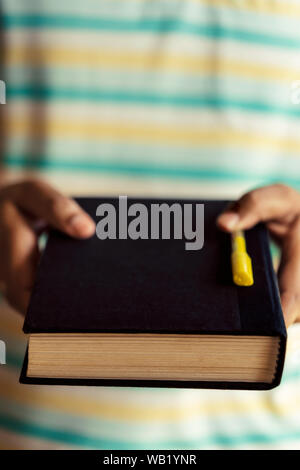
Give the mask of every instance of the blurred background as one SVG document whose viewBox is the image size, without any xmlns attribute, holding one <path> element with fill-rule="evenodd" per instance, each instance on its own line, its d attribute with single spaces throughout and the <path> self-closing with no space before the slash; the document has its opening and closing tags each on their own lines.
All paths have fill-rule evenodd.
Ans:
<svg viewBox="0 0 300 470">
<path fill-rule="evenodd" d="M 6 85 L 6 104 L 0 105 L 1 186 L 33 176 L 45 179 L 66 195 L 125 195 L 235 199 L 253 187 L 279 181 L 300 190 L 300 106 L 291 101 L 291 86 L 300 76 L 300 2 L 277 0 L 254 2 L 187 0 L 129 0 L 41 1 L 2 0 L 0 9 L 1 77 Z M 269 392 L 257 392 L 112 388 L 46 387 L 19 385 L 18 380 L 27 341 L 22 331 L 23 318 L 9 307 L 2 297 L 0 308 L 0 339 L 6 342 L 8 364 L 0 366 L 0 448 L 5 449 L 139 449 L 225 449 L 300 448 L 300 325 L 290 327 L 286 365 L 282 385 Z"/>
</svg>

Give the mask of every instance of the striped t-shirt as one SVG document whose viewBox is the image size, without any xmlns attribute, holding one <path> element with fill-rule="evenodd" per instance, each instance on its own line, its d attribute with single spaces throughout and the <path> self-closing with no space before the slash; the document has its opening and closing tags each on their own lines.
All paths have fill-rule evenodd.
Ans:
<svg viewBox="0 0 300 470">
<path fill-rule="evenodd" d="M 300 189 L 300 106 L 295 98 L 300 74 L 300 0 L 86 0 L 82 2 L 49 0 L 2 0 L 0 19 L 4 53 L 0 79 L 6 82 L 6 105 L 0 105 L 4 120 L 1 158 L 7 181 L 29 173 L 40 174 L 66 193 L 79 195 L 92 194 L 181 196 L 234 198 L 254 186 L 279 180 Z M 290 329 L 289 348 L 282 385 L 271 392 L 213 391 L 199 390 L 28 386 L 18 384 L 18 376 L 27 340 L 21 332 L 22 320 L 2 302 L 0 308 L 0 337 L 7 345 L 7 365 L 0 365 L 0 448 L 104 448 L 109 449 L 190 448 L 300 448 L 300 333 L 298 325 Z"/>
</svg>

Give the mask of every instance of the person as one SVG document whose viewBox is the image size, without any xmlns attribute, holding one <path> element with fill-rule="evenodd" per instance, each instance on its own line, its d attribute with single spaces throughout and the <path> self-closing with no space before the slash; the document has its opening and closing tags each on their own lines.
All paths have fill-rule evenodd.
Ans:
<svg viewBox="0 0 300 470">
<path fill-rule="evenodd" d="M 7 365 L 0 367 L 0 447 L 6 448 L 189 449 L 214 448 L 300 448 L 299 361 L 300 279 L 299 108 L 287 98 L 290 83 L 300 73 L 296 48 L 300 46 L 298 22 L 299 10 L 294 2 L 208 2 L 204 0 L 157 1 L 127 0 L 71 2 L 28 2 L 3 0 L 1 17 L 7 102 L 0 110 L 4 114 L 0 208 L 1 291 L 15 311 L 25 313 L 40 257 L 38 235 L 45 225 L 53 226 L 74 237 L 84 238 L 92 235 L 95 228 L 91 220 L 69 196 L 73 194 L 185 196 L 237 199 L 216 221 L 221 230 L 248 229 L 260 221 L 265 222 L 282 251 L 278 277 L 285 320 L 289 330 L 289 348 L 282 385 L 269 392 L 123 388 L 45 387 L 21 385 L 17 383 L 26 342 L 21 332 L 22 320 L 3 300 L 0 314 L 1 338 L 7 344 Z"/>
</svg>

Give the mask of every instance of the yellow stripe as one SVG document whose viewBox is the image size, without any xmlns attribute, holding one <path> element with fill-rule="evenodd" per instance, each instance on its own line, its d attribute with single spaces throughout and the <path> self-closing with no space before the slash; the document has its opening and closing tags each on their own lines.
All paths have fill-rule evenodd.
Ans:
<svg viewBox="0 0 300 470">
<path fill-rule="evenodd" d="M 284 64 L 282 67 L 273 65 L 268 65 L 231 60 L 220 57 L 216 60 L 213 56 L 209 57 L 178 55 L 169 55 L 165 53 L 151 52 L 136 52 L 132 53 L 128 52 L 105 51 L 100 48 L 94 50 L 65 48 L 61 47 L 57 48 L 48 47 L 37 44 L 28 46 L 13 46 L 8 48 L 6 59 L 8 65 L 31 65 L 66 66 L 71 66 L 94 67 L 101 68 L 105 67 L 119 69 L 156 70 L 162 71 L 184 72 L 200 75 L 212 74 L 225 75 L 232 75 L 246 78 L 263 79 L 275 81 L 294 80 L 299 76 L 300 70 L 300 66 L 290 69 Z"/>
<path fill-rule="evenodd" d="M 252 11 L 258 14 L 266 14 L 284 16 L 293 16 L 300 15 L 300 6 L 294 3 L 290 3 L 287 1 L 280 2 L 276 0 L 189 0 L 192 2 L 198 3 L 212 7 L 219 7 L 228 8 L 232 10 L 239 10 L 242 12 Z"/>
<path fill-rule="evenodd" d="M 49 137 L 53 138 L 57 137 L 69 139 L 70 138 L 91 140 L 89 139 L 118 139 L 130 142 L 142 142 L 170 145 L 183 145 L 186 147 L 210 146 L 214 147 L 219 146 L 228 146 L 245 147 L 248 149 L 257 149 L 281 151 L 298 154 L 300 151 L 300 139 L 261 135 L 248 132 L 235 130 L 228 128 L 204 130 L 200 128 L 191 129 L 173 126 L 134 123 L 130 125 L 124 122 L 116 122 L 112 123 L 100 122 L 73 121 L 69 120 L 64 121 L 48 119 L 49 120 L 41 123 L 42 129 L 40 131 L 38 121 L 33 129 L 30 120 L 19 118 L 16 116 L 11 116 L 7 128 L 8 132 L 15 136 L 23 136 L 39 137 L 40 133 L 46 132 Z"/>
<path fill-rule="evenodd" d="M 130 394 L 130 391 L 124 391 L 123 403 L 119 402 L 122 400 L 121 394 L 115 397 L 115 400 L 108 400 L 107 395 L 103 397 L 100 390 L 98 400 L 85 394 L 81 397 L 72 394 L 72 392 L 62 393 L 52 387 L 49 393 L 45 388 L 22 386 L 16 386 L 16 383 L 9 383 L 5 374 L 1 374 L 0 381 L 0 397 L 25 405 L 69 413 L 76 416 L 82 416 L 94 418 L 111 419 L 125 421 L 150 422 L 162 420 L 174 421 L 193 417 L 199 414 L 203 415 L 218 416 L 222 414 L 244 413 L 246 414 L 273 411 L 274 406 L 268 394 L 258 395 L 254 398 L 248 396 L 245 400 L 239 401 L 233 397 L 222 401 L 215 401 L 211 397 L 209 402 L 203 398 L 193 403 L 185 401 L 182 406 L 175 400 L 173 404 L 171 394 L 169 405 L 165 404 L 158 406 L 153 406 L 147 400 L 147 405 L 143 404 L 126 402 L 126 394 Z M 275 411 L 284 414 L 291 413 L 300 406 L 299 396 L 282 404 Z"/>
<path fill-rule="evenodd" d="M 288 1 L 280 2 L 276 0 L 242 0 L 244 1 L 236 0 L 196 0 L 196 1 L 210 6 L 219 7 L 224 7 L 237 10 L 246 11 L 251 11 L 259 14 L 261 13 L 265 13 L 283 16 L 291 16 L 300 15 L 300 5 L 293 3 L 289 3 Z"/>
</svg>

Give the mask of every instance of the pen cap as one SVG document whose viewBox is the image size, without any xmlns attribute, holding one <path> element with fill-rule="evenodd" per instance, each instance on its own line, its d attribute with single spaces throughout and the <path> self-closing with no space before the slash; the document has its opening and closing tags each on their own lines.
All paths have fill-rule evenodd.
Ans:
<svg viewBox="0 0 300 470">
<path fill-rule="evenodd" d="M 242 231 L 236 231 L 232 236 L 232 251 L 245 252 L 246 252 L 246 244 L 244 234 Z"/>
<path fill-rule="evenodd" d="M 251 259 L 247 253 L 242 251 L 234 251 L 231 256 L 233 279 L 234 283 L 240 286 L 250 286 L 254 283 L 253 279 L 252 264 Z"/>
</svg>

